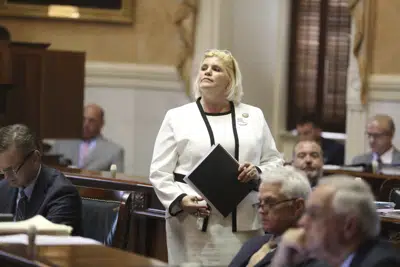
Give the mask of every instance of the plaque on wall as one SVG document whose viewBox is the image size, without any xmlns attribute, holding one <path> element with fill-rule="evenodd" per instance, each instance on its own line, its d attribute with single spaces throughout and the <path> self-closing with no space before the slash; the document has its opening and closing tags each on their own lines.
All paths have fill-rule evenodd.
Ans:
<svg viewBox="0 0 400 267">
<path fill-rule="evenodd" d="M 133 5 L 134 1 L 130 0 L 0 0 L 0 16 L 22 17 L 39 18 L 70 19 L 72 20 L 85 21 L 111 22 L 116 23 L 133 23 Z"/>
</svg>

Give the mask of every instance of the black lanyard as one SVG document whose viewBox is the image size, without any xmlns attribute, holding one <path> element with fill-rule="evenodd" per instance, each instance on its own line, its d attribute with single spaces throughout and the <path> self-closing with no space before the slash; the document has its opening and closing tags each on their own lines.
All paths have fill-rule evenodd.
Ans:
<svg viewBox="0 0 400 267">
<path fill-rule="evenodd" d="M 235 156 L 234 156 L 237 161 L 239 161 L 239 142 L 236 124 L 235 108 L 233 103 L 234 102 L 230 101 L 231 116 L 233 133 L 234 134 L 235 146 Z M 196 102 L 197 105 L 200 111 L 202 117 L 207 129 L 210 139 L 211 146 L 215 145 L 215 140 L 213 132 L 211 126 L 209 122 L 202 106 L 200 102 L 201 98 L 198 98 Z M 236 218 L 237 216 L 236 210 L 235 208 L 232 212 L 232 231 L 235 232 L 237 231 L 237 222 Z M 203 233 L 207 230 L 208 221 L 208 217 L 206 217 L 203 224 L 202 229 Z"/>
</svg>

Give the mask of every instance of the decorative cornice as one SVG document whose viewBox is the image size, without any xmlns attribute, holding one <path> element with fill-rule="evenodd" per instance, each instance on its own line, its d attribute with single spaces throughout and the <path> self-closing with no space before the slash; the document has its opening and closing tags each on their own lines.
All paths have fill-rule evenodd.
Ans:
<svg viewBox="0 0 400 267">
<path fill-rule="evenodd" d="M 86 73 L 85 82 L 86 87 L 93 88 L 103 88 L 126 89 L 144 89 L 174 91 L 184 91 L 183 84 L 174 66 L 162 65 L 135 64 L 125 63 L 114 63 L 106 62 L 90 61 L 86 63 L 85 69 Z"/>
<path fill-rule="evenodd" d="M 373 100 L 384 101 L 396 101 L 396 102 L 400 101 L 400 75 L 383 75 L 375 74 L 370 76 L 369 83 L 369 99 Z"/>
</svg>

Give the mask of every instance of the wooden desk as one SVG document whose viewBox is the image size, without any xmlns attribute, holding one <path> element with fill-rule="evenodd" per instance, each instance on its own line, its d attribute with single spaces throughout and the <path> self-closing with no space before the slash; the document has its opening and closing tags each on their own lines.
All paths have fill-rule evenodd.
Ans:
<svg viewBox="0 0 400 267">
<path fill-rule="evenodd" d="M 368 182 L 377 200 L 378 200 L 387 201 L 383 199 L 380 199 L 379 195 L 381 187 L 383 183 L 384 182 L 389 179 L 395 179 L 400 180 L 400 176 L 378 174 L 363 172 L 359 172 L 344 170 L 324 170 L 324 175 L 328 175 L 327 176 L 336 174 L 340 174 L 349 175 L 351 176 L 363 178 L 366 182 Z"/>
<path fill-rule="evenodd" d="M 27 252 L 27 246 L 18 244 L 2 244 L 0 247 L 0 263 L 3 264 L 12 261 L 12 263 L 21 262 L 17 265 L 3 265 L 6 266 L 49 266 L 72 267 L 80 267 L 95 266 L 99 267 L 106 266 L 116 266 L 120 267 L 137 266 L 169 266 L 165 263 L 154 259 L 144 257 L 120 250 L 98 245 L 89 245 L 49 246 L 37 246 L 37 255 L 36 260 L 32 260 Z"/>
</svg>

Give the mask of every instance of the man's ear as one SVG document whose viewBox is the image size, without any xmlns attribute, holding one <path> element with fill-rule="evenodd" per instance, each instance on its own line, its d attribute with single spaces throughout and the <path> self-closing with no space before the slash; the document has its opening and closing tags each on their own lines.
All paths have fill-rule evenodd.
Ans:
<svg viewBox="0 0 400 267">
<path fill-rule="evenodd" d="M 35 158 L 35 162 L 40 161 L 41 157 L 41 152 L 39 150 L 35 150 L 34 153 Z"/>
<path fill-rule="evenodd" d="M 299 218 L 303 215 L 305 207 L 305 200 L 301 198 L 299 198 L 294 201 L 295 216 Z"/>
<path fill-rule="evenodd" d="M 348 215 L 345 219 L 344 217 L 343 227 L 343 231 L 345 239 L 348 240 L 354 239 L 354 237 L 357 233 L 359 226 L 358 220 L 356 216 L 352 215 Z"/>
</svg>

